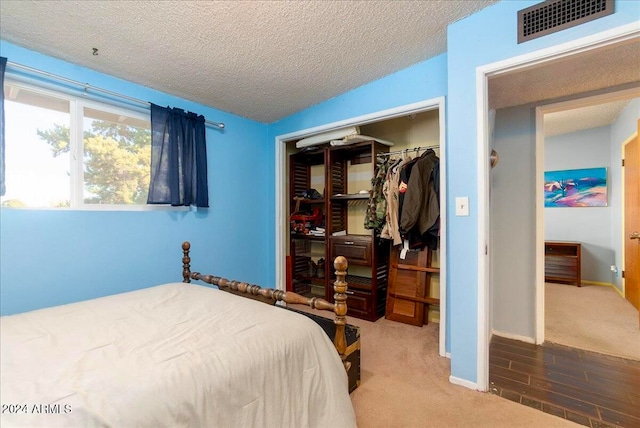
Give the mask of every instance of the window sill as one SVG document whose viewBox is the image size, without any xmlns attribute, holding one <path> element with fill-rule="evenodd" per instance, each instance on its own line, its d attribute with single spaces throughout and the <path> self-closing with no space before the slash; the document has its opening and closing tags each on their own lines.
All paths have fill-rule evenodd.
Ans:
<svg viewBox="0 0 640 428">
<path fill-rule="evenodd" d="M 49 211 L 119 211 L 163 211 L 178 212 L 197 211 L 200 209 L 196 207 L 175 206 L 165 205 L 84 205 L 86 206 L 70 208 L 72 207 L 1 207 L 2 210 L 20 210 Z"/>
</svg>

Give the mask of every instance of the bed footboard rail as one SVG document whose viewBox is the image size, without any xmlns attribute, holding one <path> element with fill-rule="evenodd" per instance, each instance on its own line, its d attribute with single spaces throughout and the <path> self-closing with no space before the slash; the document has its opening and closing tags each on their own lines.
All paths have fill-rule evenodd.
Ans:
<svg viewBox="0 0 640 428">
<path fill-rule="evenodd" d="M 347 290 L 348 286 L 345 280 L 347 272 L 348 263 L 345 257 L 341 256 L 336 257 L 334 264 L 336 279 L 334 283 L 334 299 L 335 303 L 331 303 L 324 299 L 315 297 L 308 298 L 293 292 L 261 287 L 257 285 L 228 279 L 222 277 L 210 275 L 203 275 L 198 272 L 191 272 L 190 265 L 190 244 L 187 240 L 182 244 L 183 256 L 183 282 L 190 283 L 193 278 L 215 286 L 222 290 L 271 304 L 281 301 L 290 304 L 299 304 L 308 306 L 314 309 L 331 311 L 335 314 L 334 323 L 336 327 L 336 333 L 334 339 L 334 344 L 348 372 L 350 365 L 346 360 L 346 352 L 347 344 L 345 331 L 347 307 Z"/>
</svg>

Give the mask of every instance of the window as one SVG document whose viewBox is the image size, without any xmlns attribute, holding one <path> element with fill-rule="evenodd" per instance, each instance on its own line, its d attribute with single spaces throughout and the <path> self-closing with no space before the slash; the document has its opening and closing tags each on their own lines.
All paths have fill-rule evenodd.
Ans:
<svg viewBox="0 0 640 428">
<path fill-rule="evenodd" d="M 68 95 L 5 79 L 5 167 L 6 193 L 0 200 L 2 207 L 57 208 L 65 207 L 82 208 L 142 205 L 146 203 L 150 177 L 151 137 L 149 114 Z"/>
</svg>

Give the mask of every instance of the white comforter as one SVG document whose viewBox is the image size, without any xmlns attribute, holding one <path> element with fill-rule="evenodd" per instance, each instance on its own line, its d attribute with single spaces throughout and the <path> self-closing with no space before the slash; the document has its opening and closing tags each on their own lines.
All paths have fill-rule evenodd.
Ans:
<svg viewBox="0 0 640 428">
<path fill-rule="evenodd" d="M 0 318 L 2 427 L 21 426 L 136 427 L 355 427 L 355 418 L 347 387 L 347 377 L 333 344 L 317 324 L 302 315 L 199 285 L 168 284 L 118 295 Z"/>
</svg>

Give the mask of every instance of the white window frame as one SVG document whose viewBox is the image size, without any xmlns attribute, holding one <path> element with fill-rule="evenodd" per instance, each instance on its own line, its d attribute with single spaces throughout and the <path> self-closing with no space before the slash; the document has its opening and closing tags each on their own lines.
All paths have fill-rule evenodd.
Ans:
<svg viewBox="0 0 640 428">
<path fill-rule="evenodd" d="M 5 79 L 6 84 L 43 95 L 65 100 L 69 102 L 70 118 L 69 124 L 70 152 L 69 151 L 71 180 L 70 189 L 70 207 L 5 207 L 1 209 L 36 210 L 72 210 L 95 211 L 191 211 L 192 207 L 175 207 L 168 204 L 88 204 L 84 202 L 84 132 L 83 123 L 85 107 L 91 108 L 109 113 L 126 116 L 150 122 L 150 113 L 138 108 L 132 108 L 82 96 L 75 95 L 19 79 L 15 79 L 6 74 Z"/>
</svg>

